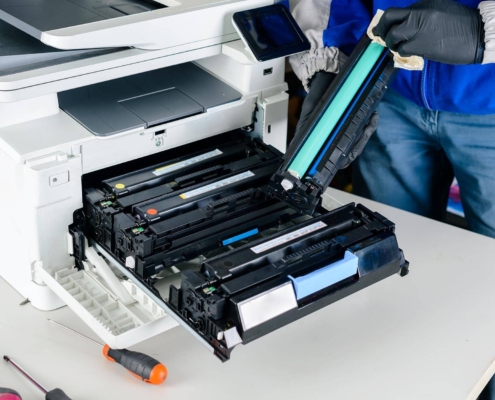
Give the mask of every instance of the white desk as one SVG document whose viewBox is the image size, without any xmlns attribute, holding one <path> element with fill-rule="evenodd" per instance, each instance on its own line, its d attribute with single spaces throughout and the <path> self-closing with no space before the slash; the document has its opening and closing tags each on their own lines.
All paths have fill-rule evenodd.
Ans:
<svg viewBox="0 0 495 400">
<path fill-rule="evenodd" d="M 256 400 L 373 399 L 385 400 L 428 399 L 475 399 L 495 369 L 495 265 L 495 240 L 483 237 L 365 200 L 363 204 L 382 213 L 397 224 L 399 242 L 411 264 L 411 274 L 405 278 L 394 276 L 252 343 L 235 349 L 229 362 L 222 364 L 180 326 L 133 348 L 160 359 L 169 368 L 169 378 L 164 385 L 156 387 L 139 382 L 122 368 L 103 359 L 97 347 L 47 322 L 47 316 L 94 337 L 93 333 L 67 308 L 48 313 L 35 310 L 30 305 L 18 306 L 23 299 L 4 282 L 0 280 L 0 355 L 7 354 L 19 362 L 48 388 L 60 387 L 74 399 Z M 44 398 L 37 390 L 12 367 L 0 360 L 0 385 L 17 389 L 27 400 Z M 331 190 L 331 195 L 343 203 L 359 201 L 357 197 Z"/>
</svg>

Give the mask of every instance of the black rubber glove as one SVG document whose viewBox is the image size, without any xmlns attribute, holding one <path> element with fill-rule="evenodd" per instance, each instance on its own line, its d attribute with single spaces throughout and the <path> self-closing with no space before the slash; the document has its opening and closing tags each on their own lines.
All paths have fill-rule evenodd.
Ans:
<svg viewBox="0 0 495 400">
<path fill-rule="evenodd" d="M 374 34 L 385 40 L 388 48 L 397 52 L 402 56 L 421 56 L 427 59 L 448 64 L 478 64 L 483 61 L 484 45 L 484 23 L 478 10 L 451 0 L 422 0 L 406 8 L 391 8 L 386 10 L 379 23 L 373 30 Z"/>
<path fill-rule="evenodd" d="M 303 103 L 300 119 L 297 125 L 295 135 L 297 136 L 300 132 L 304 132 L 308 127 L 308 120 L 311 114 L 333 81 L 336 75 L 328 72 L 320 71 L 315 74 L 310 83 L 310 90 L 306 98 Z M 362 152 L 369 139 L 376 130 L 379 119 L 378 115 L 375 111 L 372 115 L 368 123 L 363 129 L 351 150 L 345 163 L 339 169 L 343 169 L 349 166 Z"/>
<path fill-rule="evenodd" d="M 363 129 L 359 137 L 356 141 L 349 154 L 346 161 L 339 169 L 344 169 L 348 167 L 356 158 L 360 156 L 372 135 L 376 132 L 379 119 L 379 114 L 375 111 L 371 116 L 367 124 Z"/>
<path fill-rule="evenodd" d="M 335 78 L 336 74 L 320 71 L 315 73 L 310 82 L 310 89 L 303 103 L 300 118 L 296 127 L 295 136 L 299 134 L 300 131 L 307 129 L 307 121 L 321 99 Z"/>
</svg>

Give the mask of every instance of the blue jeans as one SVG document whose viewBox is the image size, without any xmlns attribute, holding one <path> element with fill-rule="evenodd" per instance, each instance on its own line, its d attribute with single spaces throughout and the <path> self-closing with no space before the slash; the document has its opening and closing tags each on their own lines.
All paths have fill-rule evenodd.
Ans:
<svg viewBox="0 0 495 400">
<path fill-rule="evenodd" d="M 354 164 L 353 186 L 356 194 L 408 211 L 438 220 L 444 219 L 450 186 L 455 175 L 459 183 L 462 202 L 469 227 L 472 231 L 495 238 L 495 115 L 469 115 L 427 110 L 416 105 L 390 89 L 378 107 L 380 118 L 377 131 L 371 138 L 361 155 Z"/>
<path fill-rule="evenodd" d="M 455 174 L 459 184 L 462 202 L 469 227 L 472 231 L 495 238 L 495 115 L 487 115 L 481 116 L 432 111 L 422 108 L 407 100 L 396 92 L 389 90 L 378 107 L 380 118 L 378 129 L 354 164 L 354 175 L 353 179 L 354 193 L 398 208 L 442 221 L 445 215 L 449 189 Z M 493 377 L 478 400 L 495 400 L 495 379 Z"/>
</svg>

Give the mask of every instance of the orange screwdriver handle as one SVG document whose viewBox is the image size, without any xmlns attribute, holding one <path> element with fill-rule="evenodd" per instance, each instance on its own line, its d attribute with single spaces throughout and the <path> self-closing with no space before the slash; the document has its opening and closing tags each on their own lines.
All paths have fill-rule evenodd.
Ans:
<svg viewBox="0 0 495 400">
<path fill-rule="evenodd" d="M 118 350 L 112 349 L 106 344 L 103 348 L 103 355 L 110 361 L 115 362 L 121 365 L 137 378 L 145 382 L 156 385 L 161 384 L 166 380 L 168 373 L 165 366 L 155 359 L 147 355 L 138 352 L 130 351 L 126 349 L 122 349 Z"/>
</svg>

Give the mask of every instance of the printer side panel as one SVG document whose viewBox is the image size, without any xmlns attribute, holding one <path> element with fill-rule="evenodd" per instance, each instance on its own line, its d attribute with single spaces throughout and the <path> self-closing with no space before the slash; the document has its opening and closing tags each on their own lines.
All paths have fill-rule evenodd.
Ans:
<svg viewBox="0 0 495 400">
<path fill-rule="evenodd" d="M 4 278 L 37 308 L 44 310 L 59 308 L 65 304 L 37 277 L 37 269 L 43 267 L 49 271 L 71 266 L 73 263 L 67 251 L 67 226 L 72 220 L 74 210 L 80 207 L 82 201 L 81 186 L 81 161 L 79 157 L 69 158 L 63 153 L 55 153 L 40 159 L 29 161 L 24 164 L 18 164 L 0 150 L 0 162 L 1 166 L 0 183 L 2 190 L 0 201 L 0 213 L 4 226 L 0 234 L 1 242 L 2 262 L 0 266 L 0 275 Z"/>
</svg>

